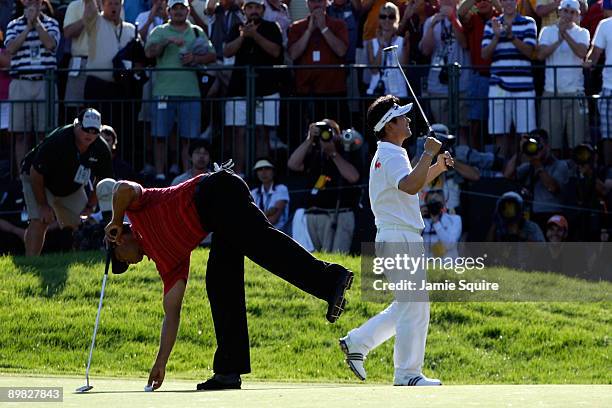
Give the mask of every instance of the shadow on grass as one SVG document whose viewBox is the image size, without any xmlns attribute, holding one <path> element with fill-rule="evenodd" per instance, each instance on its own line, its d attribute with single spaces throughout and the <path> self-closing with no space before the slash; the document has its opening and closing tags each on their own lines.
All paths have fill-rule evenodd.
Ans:
<svg viewBox="0 0 612 408">
<path fill-rule="evenodd" d="M 225 392 L 254 392 L 288 390 L 302 390 L 311 388 L 324 389 L 344 389 L 351 386 L 349 385 L 345 386 L 331 385 L 317 385 L 312 387 L 302 386 L 285 386 L 261 388 L 228 389 L 226 390 L 211 390 L 207 391 L 195 390 L 157 390 L 151 393 L 201 393 L 203 394 Z M 149 394 L 149 392 L 134 390 L 129 391 L 95 391 L 82 393 L 80 392 L 73 392 L 72 394 L 78 395 L 95 394 L 123 394 L 142 393 Z"/>
</svg>

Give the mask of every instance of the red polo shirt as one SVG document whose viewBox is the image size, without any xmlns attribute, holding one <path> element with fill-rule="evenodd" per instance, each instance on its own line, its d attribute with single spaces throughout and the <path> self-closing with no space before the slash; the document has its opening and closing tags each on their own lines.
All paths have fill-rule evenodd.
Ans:
<svg viewBox="0 0 612 408">
<path fill-rule="evenodd" d="M 473 68 L 478 72 L 484 75 L 489 75 L 489 68 L 491 64 L 491 59 L 484 60 L 481 55 L 482 47 L 482 41 L 484 34 L 484 29 L 487 21 L 478 13 L 476 13 L 471 15 L 470 19 L 464 24 L 464 28 L 468 43 L 471 59 L 472 66 L 486 66 L 486 68 Z M 493 16 L 496 17 L 498 13 L 494 12 Z"/>
<path fill-rule="evenodd" d="M 345 69 L 296 69 L 296 90 L 298 94 L 305 95 L 316 94 L 314 95 L 337 94 L 346 92 L 346 80 Z M 337 56 L 328 44 L 320 30 L 316 29 L 311 35 L 307 46 L 303 54 L 294 61 L 294 65 L 337 65 L 345 63 L 345 58 Z M 348 30 L 344 21 L 326 16 L 326 25 L 336 37 L 348 47 Z M 288 33 L 288 48 L 298 41 L 307 30 L 310 16 L 291 24 Z"/>
<path fill-rule="evenodd" d="M 178 185 L 166 188 L 159 188 L 143 189 L 141 197 L 129 206 L 126 212 L 132 225 L 132 231 L 147 256 L 154 261 L 164 285 L 164 295 L 181 279 L 188 280 L 191 253 L 208 234 L 202 228 L 194 199 L 194 195 L 197 184 L 203 176 L 199 175 Z"/>
</svg>

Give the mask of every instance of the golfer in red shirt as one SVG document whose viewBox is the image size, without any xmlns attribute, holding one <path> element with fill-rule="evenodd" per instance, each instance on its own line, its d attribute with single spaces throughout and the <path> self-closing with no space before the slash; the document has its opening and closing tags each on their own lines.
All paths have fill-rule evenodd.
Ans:
<svg viewBox="0 0 612 408">
<path fill-rule="evenodd" d="M 217 343 L 213 366 L 214 376 L 197 386 L 197 390 L 238 389 L 241 385 L 240 374 L 251 372 L 244 286 L 244 256 L 305 292 L 328 302 L 327 320 L 334 323 L 345 307 L 345 292 L 352 283 L 353 273 L 340 265 L 328 263 L 317 259 L 292 239 L 273 227 L 253 201 L 247 184 L 231 171 L 223 169 L 216 172 L 197 176 L 179 185 L 166 188 L 147 189 L 134 182 L 120 181 L 114 186 L 112 199 L 113 217 L 105 229 L 107 240 L 114 243 L 112 273 L 124 273 L 129 264 L 140 262 L 145 254 L 154 261 L 164 284 L 163 308 L 165 312 L 158 354 L 147 383 L 155 389 L 160 387 L 164 379 L 166 365 L 177 336 L 181 306 L 188 278 L 191 253 L 208 234 L 214 232 L 206 271 L 206 287 L 215 328 Z M 123 224 L 124 215 L 128 215 L 131 225 Z"/>
</svg>

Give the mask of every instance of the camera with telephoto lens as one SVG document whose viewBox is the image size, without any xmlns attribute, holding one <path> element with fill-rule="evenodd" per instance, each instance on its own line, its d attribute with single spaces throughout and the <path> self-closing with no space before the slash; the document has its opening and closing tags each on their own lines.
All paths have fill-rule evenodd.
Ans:
<svg viewBox="0 0 612 408">
<path fill-rule="evenodd" d="M 593 163 L 595 151 L 591 145 L 587 144 L 580 144 L 573 149 L 572 155 L 574 160 L 578 165 L 582 165 L 589 164 Z"/>
<path fill-rule="evenodd" d="M 352 128 L 348 129 L 342 131 L 341 138 L 345 151 L 348 152 L 359 150 L 363 144 L 363 136 L 358 132 Z"/>
<path fill-rule="evenodd" d="M 328 142 L 332 140 L 334 132 L 333 128 L 325 121 L 321 121 L 315 123 L 311 133 L 313 144 L 316 144 L 319 140 L 326 142 Z"/>
<path fill-rule="evenodd" d="M 543 145 L 539 139 L 535 137 L 529 137 L 524 142 L 521 149 L 522 153 L 530 157 L 532 157 L 536 155 L 543 149 Z"/>
</svg>

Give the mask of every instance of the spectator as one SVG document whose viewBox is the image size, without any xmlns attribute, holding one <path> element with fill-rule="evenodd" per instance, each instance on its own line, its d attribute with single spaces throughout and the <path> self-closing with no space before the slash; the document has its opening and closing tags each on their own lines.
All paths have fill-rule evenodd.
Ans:
<svg viewBox="0 0 612 408">
<path fill-rule="evenodd" d="M 568 223 L 566 219 L 563 215 L 554 215 L 547 221 L 546 230 L 546 240 L 549 242 L 563 242 L 567 240 L 568 234 Z"/>
<path fill-rule="evenodd" d="M 457 0 L 440 0 L 440 10 L 425 22 L 423 36 L 419 46 L 424 55 L 431 56 L 431 63 L 427 83 L 427 95 L 431 98 L 430 103 L 433 117 L 437 121 L 445 124 L 449 123 L 448 89 L 449 73 L 449 65 L 457 63 L 463 66 L 469 65 L 469 54 L 467 50 L 467 40 L 461 24 L 457 16 Z M 470 72 L 462 68 L 459 81 L 459 90 L 462 95 L 459 108 L 459 125 L 462 129 L 467 126 L 467 114 L 468 104 L 464 98 L 469 84 Z"/>
<path fill-rule="evenodd" d="M 118 153 L 117 150 L 118 137 L 114 129 L 110 126 L 106 125 L 102 125 L 100 133 L 101 138 L 105 140 L 111 151 L 112 166 L 115 179 L 120 180 L 136 180 L 136 175 L 131 165 L 122 159 Z"/>
<path fill-rule="evenodd" d="M 133 24 L 136 20 L 138 15 L 143 12 L 150 9 L 152 0 L 128 0 L 124 2 L 123 9 L 126 21 Z"/>
<path fill-rule="evenodd" d="M 610 98 L 612 98 L 612 66 L 612 19 L 606 18 L 600 22 L 597 28 L 589 51 L 586 58 L 585 66 L 589 68 L 598 63 L 603 52 L 605 51 L 605 66 L 603 70 L 603 84 L 598 102 L 598 107 L 600 118 L 600 130 L 602 141 L 604 164 L 609 167 L 612 166 L 612 102 Z"/>
<path fill-rule="evenodd" d="M 207 23 L 208 19 L 206 15 L 206 0 L 189 0 L 189 5 L 191 9 L 191 12 L 189 17 L 189 21 L 193 24 L 198 26 L 206 32 L 208 31 L 208 25 Z"/>
<path fill-rule="evenodd" d="M 412 0 L 406 6 L 402 15 L 398 28 L 398 35 L 403 36 L 408 35 L 410 40 L 409 49 L 409 63 L 419 65 L 428 65 L 431 59 L 422 53 L 419 47 L 422 38 L 424 25 L 427 19 L 437 13 L 438 9 L 433 7 L 431 2 L 424 0 Z M 420 88 L 419 82 L 411 86 Z M 407 75 L 410 75 L 412 70 L 408 70 Z"/>
<path fill-rule="evenodd" d="M 359 24 L 361 9 L 361 4 L 360 0 L 333 0 L 326 10 L 328 16 L 345 22 L 347 28 L 349 41 L 345 57 L 346 64 L 354 64 L 356 61 L 356 49 L 362 47 L 362 42 L 360 37 L 359 39 Z M 396 15 L 397 20 L 395 26 L 397 29 L 397 21 L 399 21 L 399 11 Z"/>
<path fill-rule="evenodd" d="M 597 0 L 590 5 L 587 11 L 584 15 L 580 23 L 581 26 L 589 30 L 591 38 L 593 38 L 597 27 L 600 21 L 605 18 L 604 13 L 603 4 L 603 0 Z"/>
<path fill-rule="evenodd" d="M 537 28 L 533 18 L 520 15 L 516 9 L 516 0 L 501 0 L 503 16 L 494 18 L 486 24 L 482 46 L 482 51 L 481 55 L 483 59 L 492 59 L 489 92 L 489 118 L 488 129 L 490 134 L 495 136 L 496 142 L 503 156 L 507 157 L 514 151 L 514 144 L 508 135 L 513 122 L 517 133 L 522 134 L 527 133 L 536 128 L 535 113 L 535 92 L 533 76 L 531 69 L 531 57 L 537 43 L 536 34 Z"/>
<path fill-rule="evenodd" d="M 253 169 L 256 173 L 258 181 L 258 186 L 250 191 L 255 203 L 258 207 L 266 216 L 271 224 L 277 229 L 282 230 L 287 222 L 289 217 L 289 193 L 287 187 L 283 184 L 277 184 L 275 178 L 275 167 L 270 160 L 264 158 L 256 161 Z"/>
<path fill-rule="evenodd" d="M 263 15 L 263 19 L 267 21 L 273 22 L 277 22 L 281 30 L 283 41 L 283 47 L 286 48 L 287 44 L 287 36 L 288 30 L 292 22 L 290 12 L 287 4 L 281 0 L 265 0 L 265 10 Z"/>
<path fill-rule="evenodd" d="M 69 62 L 69 67 L 71 70 L 68 75 L 64 100 L 65 100 L 65 105 L 77 109 L 83 105 L 85 97 L 84 92 L 87 74 L 84 70 L 87 65 L 89 50 L 89 38 L 85 26 L 85 22 L 94 18 L 102 7 L 102 2 L 99 0 L 75 0 L 68 5 L 64 19 L 63 28 L 64 26 L 63 35 L 71 44 L 70 48 L 71 58 Z"/>
<path fill-rule="evenodd" d="M 551 138 L 551 148 L 560 152 L 564 145 L 564 131 L 567 130 L 567 144 L 571 149 L 584 141 L 588 123 L 588 118 L 584 93 L 584 78 L 582 67 L 582 62 L 587 53 L 590 41 L 589 31 L 580 27 L 574 22 L 580 14 L 580 8 L 578 0 L 562 0 L 560 4 L 560 17 L 558 23 L 544 27 L 540 34 L 538 52 L 538 59 L 546 61 L 546 65 L 576 66 L 576 68 L 547 69 L 545 75 L 544 98 L 553 97 L 555 99 L 543 99 L 541 106 L 541 128 L 547 131 Z"/>
<path fill-rule="evenodd" d="M 488 118 L 488 97 L 491 59 L 482 59 L 481 48 L 486 23 L 499 14 L 495 9 L 500 10 L 501 6 L 497 0 L 494 7 L 492 0 L 464 0 L 459 8 L 458 13 L 464 28 L 467 39 L 472 69 L 468 94 L 470 105 L 468 116 L 470 124 L 470 136 L 469 145 L 477 149 L 483 146 L 485 127 L 484 125 Z"/>
<path fill-rule="evenodd" d="M 88 71 L 85 83 L 84 96 L 87 101 L 105 101 L 100 104 L 100 110 L 108 122 L 121 133 L 127 133 L 131 117 L 128 106 L 116 101 L 128 96 L 120 84 L 116 82 L 113 73 L 113 60 L 119 51 L 125 47 L 135 37 L 136 33 L 134 25 L 123 21 L 121 17 L 122 0 L 102 0 L 102 12 L 91 13 L 86 15 L 85 26 L 89 41 L 88 57 L 86 66 L 87 70 L 104 70 L 102 71 Z"/>
<path fill-rule="evenodd" d="M 21 176 L 25 201 L 30 222 L 25 233 L 26 256 L 39 255 L 43 246 L 48 225 L 56 218 L 62 228 L 76 229 L 80 222 L 80 216 L 89 216 L 97 202 L 96 195 L 92 193 L 88 199 L 84 189 L 94 176 L 94 185 L 103 178 L 112 177 L 111 152 L 105 141 L 98 137 L 101 127 L 101 116 L 95 109 L 87 109 L 80 114 L 73 124 L 58 128 L 47 137 L 25 157 Z"/>
<path fill-rule="evenodd" d="M 11 106 L 10 131 L 15 132 L 15 158 L 17 163 L 21 162 L 30 144 L 28 140 L 32 134 L 44 132 L 48 124 L 56 123 L 56 116 L 48 117 L 48 108 L 44 102 L 49 98 L 48 91 L 48 84 L 44 79 L 45 71 L 56 69 L 56 49 L 60 39 L 60 33 L 57 21 L 41 13 L 42 0 L 21 0 L 24 7 L 24 14 L 20 17 L 11 21 L 7 28 L 5 43 L 6 48 L 11 58 L 11 69 L 10 74 L 12 78 L 9 88 L 9 100 L 16 101 L 21 99 L 29 102 L 13 102 Z M 52 91 L 56 93 L 55 84 Z"/>
<path fill-rule="evenodd" d="M 304 19 L 294 22 L 291 26 L 288 33 L 288 50 L 289 56 L 295 65 L 335 65 L 344 63 L 349 43 L 347 26 L 344 22 L 326 15 L 326 2 L 322 0 L 306 0 L 310 14 Z M 298 95 L 335 96 L 346 96 L 346 78 L 344 70 L 338 69 L 298 69 L 295 74 L 296 82 L 296 91 Z"/>
<path fill-rule="evenodd" d="M 331 252 L 348 252 L 351 246 L 355 224 L 354 212 L 360 195 L 359 189 L 346 187 L 355 184 L 360 180 L 361 156 L 359 151 L 346 152 L 341 148 L 340 135 L 340 127 L 335 121 L 328 119 L 310 125 L 308 135 L 304 141 L 291 155 L 288 162 L 289 169 L 306 175 L 312 188 L 307 200 L 306 220 L 308 233 L 315 249 Z"/>
<path fill-rule="evenodd" d="M 539 18 L 535 10 L 536 10 L 537 5 L 536 7 L 537 0 L 518 0 L 517 5 L 518 12 L 523 16 L 528 16 L 534 18 L 534 20 Z"/>
<path fill-rule="evenodd" d="M 523 195 L 533 201 L 531 209 L 531 219 L 539 225 L 541 229 L 545 230 L 547 220 L 554 214 L 563 213 L 563 198 L 567 190 L 569 179 L 569 171 L 567 162 L 558 159 L 551 153 L 547 133 L 542 130 L 536 130 L 521 138 L 520 145 L 520 152 L 515 154 L 508 162 L 503 174 L 508 178 L 515 178 L 521 183 Z"/>
<path fill-rule="evenodd" d="M 8 68 L 10 68 L 11 59 L 10 55 L 3 45 L 4 43 L 4 35 L 2 31 L 0 31 L 0 133 L 9 128 L 9 119 L 11 106 L 10 103 L 4 102 L 8 100 L 10 83 L 11 79 L 8 73 Z"/>
<path fill-rule="evenodd" d="M 157 73 L 153 88 L 153 95 L 156 101 L 156 106 L 153 114 L 152 133 L 155 139 L 155 164 L 157 179 L 161 182 L 165 181 L 166 159 L 166 140 L 170 136 L 175 122 L 177 123 L 177 132 L 181 140 L 181 153 L 183 168 L 187 168 L 189 139 L 199 137 L 201 130 L 201 109 L 200 94 L 196 72 L 183 68 L 192 64 L 207 64 L 216 60 L 212 45 L 201 28 L 186 21 L 190 11 L 188 0 L 168 0 L 169 22 L 154 29 L 148 38 L 145 51 L 148 58 L 156 58 L 158 68 L 175 69 L 175 71 L 161 71 Z M 205 52 L 195 52 L 194 44 L 204 44 Z"/>
<path fill-rule="evenodd" d="M 188 180 L 198 175 L 208 172 L 210 169 L 211 156 L 210 155 L 211 148 L 208 142 L 202 139 L 196 139 L 189 146 L 188 152 L 190 157 L 191 167 L 172 181 L 171 185 L 176 185 Z"/>
<path fill-rule="evenodd" d="M 425 206 L 421 210 L 425 227 L 422 232 L 425 249 L 425 253 L 427 257 L 458 258 L 457 245 L 462 235 L 462 221 L 460 216 L 447 213 L 445 206 L 444 192 L 440 190 L 430 190 L 425 197 Z"/>
<path fill-rule="evenodd" d="M 404 38 L 397 35 L 399 19 L 399 9 L 392 2 L 387 2 L 380 8 L 379 25 L 376 38 L 367 42 L 367 48 L 368 60 L 372 73 L 367 94 L 380 96 L 388 94 L 391 94 L 400 98 L 406 98 L 408 94 L 406 83 L 399 68 L 389 68 L 397 66 L 398 63 L 402 65 L 407 65 L 409 54 L 409 39 L 407 34 Z M 383 49 L 395 45 L 399 47 L 397 53 L 383 52 Z"/>
<path fill-rule="evenodd" d="M 365 20 L 363 28 L 363 36 L 362 34 L 363 41 L 367 41 L 376 38 L 376 34 L 379 23 L 379 14 L 381 7 L 389 0 L 362 0 L 362 13 L 368 13 L 365 16 Z M 391 1 L 397 6 L 401 6 L 402 1 L 396 0 Z"/>
<path fill-rule="evenodd" d="M 541 28 L 557 24 L 559 20 L 560 16 L 558 13 L 562 8 L 561 6 L 562 0 L 537 0 L 535 12 L 541 19 Z M 578 14 L 573 17 L 577 17 L 582 13 L 586 13 L 587 9 L 587 5 L 586 0 L 577 0 L 579 3 Z M 579 18 L 576 18 L 576 23 L 580 22 Z"/>
<path fill-rule="evenodd" d="M 497 202 L 492 224 L 488 234 L 487 241 L 494 242 L 544 242 L 545 240 L 541 228 L 535 223 L 526 219 L 524 214 L 523 205 L 523 199 L 517 192 L 506 192 L 499 198 Z"/>
<path fill-rule="evenodd" d="M 235 57 L 234 67 L 240 68 L 233 72 L 229 85 L 228 95 L 234 99 L 225 102 L 225 126 L 232 127 L 233 144 L 234 150 L 232 155 L 235 160 L 235 171 L 239 173 L 243 172 L 246 155 L 246 120 L 248 115 L 246 97 L 246 73 L 243 68 L 247 66 L 266 67 L 283 64 L 282 35 L 278 24 L 262 19 L 265 8 L 265 0 L 245 0 L 244 7 L 244 12 L 247 18 L 246 23 L 234 26 L 224 47 L 224 54 L 226 58 Z M 270 145 L 268 131 L 279 126 L 279 105 L 280 91 L 279 75 L 277 71 L 263 68 L 255 71 L 257 78 L 255 94 L 258 99 L 255 114 L 255 120 L 260 136 L 255 143 L 256 156 L 266 156 Z"/>
<path fill-rule="evenodd" d="M 209 0 L 207 6 L 206 12 L 209 17 L 210 21 L 209 33 L 210 39 L 216 51 L 217 61 L 223 61 L 223 44 L 227 42 L 230 34 L 235 26 L 243 24 L 246 19 L 242 10 L 238 4 L 238 0 L 219 0 L 219 3 L 215 0 Z"/>
<path fill-rule="evenodd" d="M 9 23 L 13 17 L 15 12 L 15 6 L 16 0 L 0 0 L 0 31 L 4 33 L 7 29 Z"/>
<path fill-rule="evenodd" d="M 168 0 L 152 0 L 151 9 L 143 12 L 138 15 L 136 19 L 136 25 L 138 28 L 140 37 L 146 42 L 150 33 L 157 27 L 164 24 L 168 21 Z"/>
</svg>

